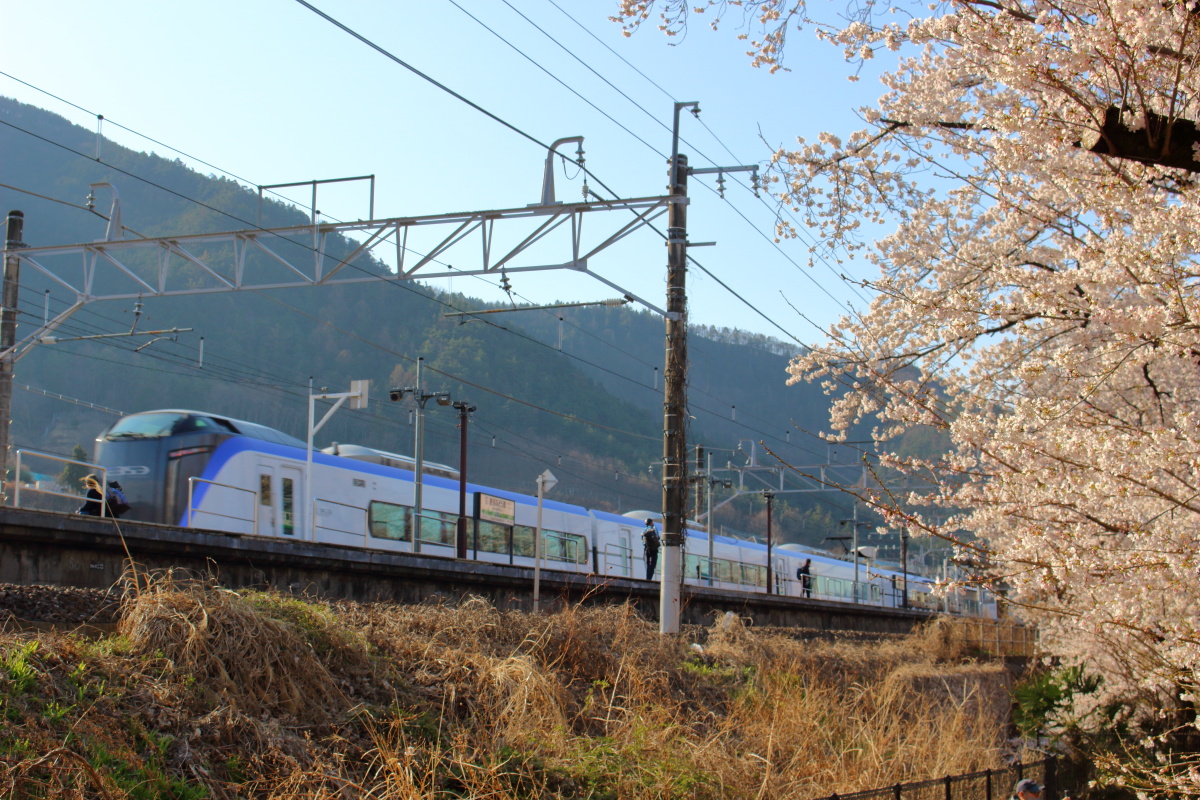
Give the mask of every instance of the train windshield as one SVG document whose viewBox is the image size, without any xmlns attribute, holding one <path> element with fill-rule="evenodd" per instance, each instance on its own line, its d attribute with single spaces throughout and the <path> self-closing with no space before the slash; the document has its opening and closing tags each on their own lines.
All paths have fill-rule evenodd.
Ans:
<svg viewBox="0 0 1200 800">
<path fill-rule="evenodd" d="M 231 432 L 229 428 L 220 424 L 214 419 L 195 415 L 172 413 L 148 413 L 129 416 L 118 421 L 103 437 L 108 440 L 161 438 L 177 434 L 201 431 L 222 432 Z"/>
</svg>

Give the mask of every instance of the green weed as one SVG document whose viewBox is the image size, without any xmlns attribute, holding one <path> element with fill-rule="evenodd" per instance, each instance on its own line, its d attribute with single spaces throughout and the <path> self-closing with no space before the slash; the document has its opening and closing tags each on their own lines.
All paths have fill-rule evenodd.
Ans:
<svg viewBox="0 0 1200 800">
<path fill-rule="evenodd" d="M 42 711 L 42 715 L 43 719 L 52 724 L 60 722 L 64 719 L 76 708 L 75 705 L 64 705 L 55 701 L 50 701 L 43 706 Z"/>
<path fill-rule="evenodd" d="M 36 682 L 37 672 L 30 660 L 40 644 L 36 641 L 31 641 L 17 647 L 0 661 L 0 665 L 9 681 L 12 692 L 15 696 L 23 695 L 32 689 Z"/>
</svg>

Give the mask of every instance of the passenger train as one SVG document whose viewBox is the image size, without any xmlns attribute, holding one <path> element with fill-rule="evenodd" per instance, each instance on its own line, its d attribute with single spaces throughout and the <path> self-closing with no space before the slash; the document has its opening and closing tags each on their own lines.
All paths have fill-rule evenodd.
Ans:
<svg viewBox="0 0 1200 800">
<path fill-rule="evenodd" d="M 455 558 L 460 486 L 456 469 L 442 465 L 424 463 L 420 515 L 413 513 L 416 500 L 413 459 L 359 445 L 336 445 L 313 453 L 309 474 L 307 443 L 269 427 L 197 411 L 156 409 L 123 417 L 97 437 L 94 462 L 105 467 L 108 480 L 119 480 L 132 508 L 126 518 L 196 528 Z M 811 598 L 895 607 L 902 606 L 906 581 L 909 607 L 995 617 L 995 602 L 981 591 L 936 598 L 929 580 L 860 563 L 857 583 L 853 563 L 786 545 L 770 552 L 774 593 L 800 597 L 805 595 L 796 568 L 811 557 Z M 645 577 L 640 534 L 648 514 L 619 515 L 544 498 L 542 525 L 542 568 L 636 579 Z M 467 483 L 467 558 L 494 563 L 533 566 L 537 513 L 536 497 Z M 685 536 L 683 563 L 686 583 L 732 590 L 764 592 L 767 585 L 767 548 L 762 544 L 721 535 L 714 536 L 711 560 L 706 532 L 688 529 Z"/>
</svg>

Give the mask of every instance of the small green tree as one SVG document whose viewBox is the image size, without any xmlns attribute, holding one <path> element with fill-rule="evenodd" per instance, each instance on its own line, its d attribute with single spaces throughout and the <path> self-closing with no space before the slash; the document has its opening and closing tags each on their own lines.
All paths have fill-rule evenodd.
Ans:
<svg viewBox="0 0 1200 800">
<path fill-rule="evenodd" d="M 66 465 L 58 477 L 59 484 L 68 490 L 74 487 L 79 487 L 81 479 L 91 471 L 88 467 L 78 464 L 71 463 Z M 78 443 L 73 449 L 71 456 L 72 461 L 88 462 L 88 452 Z"/>
</svg>

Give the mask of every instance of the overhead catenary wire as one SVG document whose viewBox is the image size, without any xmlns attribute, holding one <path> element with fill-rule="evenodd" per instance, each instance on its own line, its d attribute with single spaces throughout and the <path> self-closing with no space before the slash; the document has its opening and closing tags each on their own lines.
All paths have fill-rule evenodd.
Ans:
<svg viewBox="0 0 1200 800">
<path fill-rule="evenodd" d="M 476 105 L 472 103 L 476 108 L 480 108 L 480 110 L 484 110 L 485 114 L 486 112 L 486 110 L 485 109 L 481 109 L 481 107 L 475 106 Z M 704 268 L 702 265 L 701 267 L 702 271 Z M 423 73 L 421 77 L 425 77 Z M 304 5 L 308 6 L 308 4 L 301 4 Z M 407 66 L 409 65 L 405 65 L 403 66 Z M 436 84 L 439 85 L 440 87 L 440 84 Z M 465 101 L 468 102 L 469 104 L 469 101 Z M 706 271 L 707 273 L 707 270 L 703 270 Z M 516 130 L 516 128 L 513 129 Z M 436 83 L 438 82 L 433 82 Z M 500 118 L 495 118 L 498 119 Z M 379 49 L 378 47 L 377 49 Z M 494 116 L 493 114 L 492 116 Z M 122 127 L 124 127 L 123 125 Z M 510 127 L 512 127 L 511 125 Z M 209 207 L 211 207 L 210 205 Z M 724 285 L 723 283 L 722 285 Z M 736 294 L 735 292 L 734 294 Z M 323 15 L 324 17 L 324 14 Z M 344 29 L 344 26 L 343 27 Z"/>
<path fill-rule="evenodd" d="M 718 279 L 717 279 L 713 276 L 715 280 L 717 280 L 721 285 L 732 293 L 736 297 L 757 313 L 764 317 L 766 319 L 773 324 L 774 324 L 789 337 L 795 339 L 795 337 L 790 334 L 772 320 L 762 313 L 760 309 L 758 309 L 750 304 L 743 298 L 738 294 L 737 293 L 732 291 L 729 287 Z M 167 190 L 167 191 L 171 191 L 178 196 L 179 196 L 184 199 L 192 200 L 203 206 L 208 208 L 211 210 L 213 210 L 231 217 L 231 218 L 248 225 L 251 224 L 244 220 L 243 220 L 235 215 L 230 214 L 219 209 L 217 209 L 209 205 L 185 196 L 171 190 Z M 406 64 L 393 56 L 389 56 L 391 57 L 399 63 L 403 64 L 407 68 L 411 69 L 416 72 L 423 77 L 432 82 L 436 85 L 442 88 L 446 88 L 443 85 L 429 77 L 424 75 L 424 73 L 421 73 L 413 68 L 409 65 Z M 474 108 L 479 108 L 489 115 L 495 118 L 495 115 L 491 115 L 490 112 L 487 112 L 477 105 L 459 95 L 451 90 L 447 89 L 445 90 L 448 91 L 453 95 L 458 98 L 463 100 L 469 104 Z M 348 31 L 349 32 L 357 38 L 362 39 L 366 41 L 365 39 L 347 28 L 336 21 L 320 12 L 317 13 L 320 13 L 324 17 L 328 19 L 341 28 Z M 78 155 L 85 157 L 89 157 L 84 154 L 83 154 L 78 151 L 74 151 L 73 149 L 60 144 L 59 146 L 63 147 L 68 150 L 74 152 Z M 65 102 L 71 105 L 76 108 L 83 110 L 82 107 L 70 102 L 70 101 L 63 100 L 63 102 Z M 131 175 L 133 174 L 122 170 L 117 170 L 120 171 L 125 172 L 125 174 L 129 174 L 132 177 L 138 178 L 140 180 L 144 180 L 135 175 Z M 377 46 L 372 44 L 371 46 L 375 49 L 386 53 L 383 49 Z M 158 185 L 153 182 L 146 181 L 149 183 L 161 189 L 165 189 L 166 188 Z M 56 99 L 58 99 L 62 100 L 62 98 L 57 98 L 59 97 L 48 92 L 46 92 L 49 96 L 56 97 Z M 59 144 L 55 142 L 53 142 L 50 140 L 44 139 L 44 137 L 37 137 L 54 144 Z M 411 292 L 413 290 L 409 287 L 405 286 L 401 287 L 407 289 Z M 298 0 L 298 2 L 302 2 L 302 4 L 310 7 L 308 3 L 303 3 L 302 0 Z M 119 126 L 117 127 L 121 127 L 126 130 L 131 130 L 133 133 L 132 129 L 125 128 L 125 126 Z M 146 137 L 148 140 L 157 142 L 157 140 Z M 701 267 L 702 270 L 711 275 L 711 273 L 707 272 L 709 271 Z M 11 127 L 15 127 L 19 130 L 25 130 L 17 126 L 13 126 Z M 604 185 L 602 181 L 598 181 L 598 182 L 601 186 L 605 186 Z M 27 83 L 25 85 L 31 86 L 31 88 L 38 88 L 36 87 L 32 87 L 32 85 Z M 509 125 L 509 127 L 514 127 L 512 128 L 517 129 L 513 126 Z M 660 236 L 663 235 L 660 231 L 659 233 Z M 362 270 L 360 269 L 362 268 L 355 267 L 354 268 Z M 224 174 L 233 174 L 227 172 Z M 4 74 L 7 75 L 7 73 L 0 73 L 0 74 Z M 252 226 L 255 227 L 259 227 L 256 225 Z M 38 135 L 36 134 L 31 134 L 36 136 Z M 202 163 L 206 163 L 207 165 L 207 162 L 200 162 Z M 245 180 L 240 178 L 239 178 L 239 180 Z M 14 78 L 14 80 L 20 80 Z M 24 83 L 26 82 L 21 81 L 20 82 Z M 504 124 L 508 125 L 508 122 Z M 223 169 L 222 172 L 226 172 Z M 27 131 L 26 131 L 28 133 L 32 133 Z M 178 152 L 182 152 L 180 151 L 175 151 Z M 142 134 L 138 134 L 136 135 L 140 135 Z M 610 189 L 607 191 L 611 191 Z M 310 249 L 312 248 L 308 248 L 306 249 Z M 355 265 L 351 265 L 352 267 Z M 13 76 L 8 76 L 11 77 Z M 111 166 L 113 165 L 108 165 Z M 102 216 L 104 215 L 99 215 Z"/>
<path fill-rule="evenodd" d="M 515 7 L 507 0 L 502 1 L 526 22 L 537 30 L 556 45 L 642 112 L 665 130 L 670 131 L 670 127 L 655 115 L 637 102 L 627 93 L 602 75 L 591 65 L 570 49 L 565 46 L 543 28 Z M 655 153 L 665 158 L 664 154 L 615 120 L 611 115 L 601 109 L 572 87 L 567 84 L 550 70 L 543 66 L 484 23 L 474 15 L 464 9 L 454 0 L 448 0 L 454 5 L 499 39 L 512 48 L 556 81 L 581 98 L 589 105 L 597 110 Z M 623 62 L 658 89 L 675 101 L 674 96 L 634 67 L 626 60 L 605 44 L 599 38 L 587 31 L 592 37 L 605 46 L 607 50 L 615 55 Z M 776 250 L 800 270 L 802 274 L 806 274 L 800 266 L 783 251 L 773 239 L 766 237 L 758 227 L 739 211 L 739 216 L 774 246 Z M 736 162 L 737 158 L 733 153 L 731 149 L 723 143 L 702 119 L 701 124 Z M 716 161 L 687 140 L 684 136 L 680 140 L 698 153 L 704 159 L 715 166 Z M 836 303 L 845 307 L 843 303 L 817 281 L 807 276 Z M 844 275 L 840 275 L 818 254 L 818 258 L 840 279 L 847 283 Z M 562 13 L 586 31 L 587 29 L 576 20 L 556 5 Z M 730 290 L 731 294 L 746 303 L 745 299 Z M 823 330 L 802 315 L 801 316 L 819 330 Z M 778 328 L 783 329 L 772 320 L 767 320 Z M 732 207 L 731 201 L 727 198 L 722 198 L 728 204 Z M 735 182 L 744 187 L 742 183 L 735 178 Z M 765 201 L 759 196 L 759 201 L 765 205 Z M 847 313 L 853 313 L 852 309 L 846 308 Z M 721 283 L 722 287 L 728 289 L 727 285 Z M 804 230 L 802 226 L 795 230 Z M 857 289 L 851 288 L 857 295 Z M 860 295 L 860 299 L 866 300 Z M 817 244 L 814 239 L 813 245 Z"/>
<path fill-rule="evenodd" d="M 121 173 L 130 176 L 134 179 L 144 182 L 149 185 L 158 188 L 163 191 L 185 200 L 191 201 L 212 211 L 219 213 L 224 216 L 227 216 L 245 224 L 251 225 L 251 227 L 258 227 L 237 216 L 209 204 L 204 203 L 204 201 L 195 199 L 187 196 L 183 193 L 177 192 L 161 185 L 154 181 L 151 181 L 131 172 L 127 170 L 112 166 L 112 164 L 106 164 L 106 166 L 117 170 Z M 91 159 L 92 158 L 68 146 L 54 141 L 54 140 L 43 137 L 36 133 L 28 131 L 21 127 L 13 124 L 4 120 L 0 120 L 4 124 L 35 137 L 55 146 L 59 146 L 59 148 L 72 152 L 78 156 Z M 528 407 L 548 411 L 546 412 L 552 414 L 564 417 L 564 419 L 568 419 L 586 423 L 586 420 L 581 420 L 577 417 L 573 415 L 567 415 L 551 409 L 547 409 L 537 404 L 526 401 L 521 401 L 521 399 L 509 397 L 500 392 L 500 396 L 507 397 L 523 404 L 530 405 Z M 449 304 L 432 296 L 415 290 L 402 284 L 395 284 L 405 289 L 421 296 L 439 303 L 444 306 L 449 307 Z M 269 295 L 256 291 L 256 293 L 269 299 L 282 305 L 290 307 L 285 303 Z M 515 334 L 529 340 L 528 341 L 544 345 L 544 347 L 551 347 L 548 344 L 536 341 L 537 340 L 523 335 L 521 333 L 517 333 Z M 412 357 L 396 353 L 391 354 L 406 360 L 413 361 Z M 336 326 L 332 326 L 327 320 L 319 320 L 321 324 L 329 325 L 337 330 Z M 642 434 L 631 434 L 644 439 L 655 439 L 648 437 L 646 437 Z M 367 340 L 360 337 L 354 337 L 360 339 L 360 341 L 373 345 L 374 343 L 366 341 Z M 348 265 L 357 270 L 364 271 L 361 267 L 353 265 Z M 571 355 L 574 359 L 586 362 L 588 362 L 577 356 Z M 450 375 L 445 376 L 456 380 L 462 380 Z M 636 384 L 638 382 L 634 379 L 630 379 L 627 377 L 621 377 L 627 380 L 634 380 Z M 591 423 L 596 427 L 606 427 L 604 426 L 599 426 L 598 423 Z M 478 386 L 486 391 L 493 391 L 484 387 Z M 620 432 L 615 428 L 605 428 L 610 429 L 615 432 Z M 305 245 L 300 246 L 310 249 L 312 248 Z M 777 438 L 771 434 L 767 434 L 772 438 Z M 312 318 L 312 314 L 306 314 L 307 316 Z M 292 307 L 295 311 L 299 311 L 293 307 Z M 623 433 L 632 433 L 630 432 L 622 432 Z M 509 329 L 501 329 L 505 331 Z M 619 373 L 611 373 L 615 375 Z M 508 332 L 514 332 L 513 330 Z M 660 230 L 659 233 L 662 235 Z"/>
<path fill-rule="evenodd" d="M 290 394 L 293 396 L 300 396 L 293 392 L 287 392 L 284 394 Z M 267 385 L 272 389 L 277 389 L 278 387 Z M 246 383 L 246 381 L 245 381 L 239 381 L 237 382 Z M 629 477 L 633 477 L 635 478 L 639 476 L 629 476 Z M 606 467 L 605 469 L 604 467 L 605 471 L 607 471 Z M 628 475 L 628 473 L 624 473 L 622 474 L 626 474 Z M 545 344 L 543 343 L 538 343 L 541 344 Z M 133 176 L 136 177 L 138 176 Z M 192 198 L 187 198 L 190 199 Z M 184 197 L 186 197 L 185 195 Z M 68 205 L 70 205 L 69 203 Z M 543 410 L 545 410 L 544 408 Z"/>
</svg>

